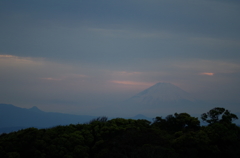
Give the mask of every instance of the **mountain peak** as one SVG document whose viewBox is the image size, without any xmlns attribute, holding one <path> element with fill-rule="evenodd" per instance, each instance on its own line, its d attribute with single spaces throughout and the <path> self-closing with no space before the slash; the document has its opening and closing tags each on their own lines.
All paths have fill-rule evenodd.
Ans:
<svg viewBox="0 0 240 158">
<path fill-rule="evenodd" d="M 34 106 L 31 108 L 27 110 L 29 110 L 35 112 L 42 112 L 38 107 Z"/>
<path fill-rule="evenodd" d="M 194 102 L 195 100 L 190 94 L 178 87 L 170 83 L 160 82 L 156 84 L 137 94 L 131 98 L 131 99 L 135 100 L 139 102 L 151 104 L 151 103 L 166 102 L 177 102 L 183 100 Z"/>
<path fill-rule="evenodd" d="M 163 82 L 159 82 L 154 85 L 148 88 L 155 87 L 178 87 L 172 84 L 173 83 Z"/>
<path fill-rule="evenodd" d="M 154 85 L 152 86 L 161 85 L 173 85 L 171 83 L 165 82 L 159 82 Z"/>
<path fill-rule="evenodd" d="M 152 118 L 149 118 L 142 114 L 138 114 L 131 118 L 132 119 L 144 119 L 150 121 L 152 121 Z"/>
</svg>

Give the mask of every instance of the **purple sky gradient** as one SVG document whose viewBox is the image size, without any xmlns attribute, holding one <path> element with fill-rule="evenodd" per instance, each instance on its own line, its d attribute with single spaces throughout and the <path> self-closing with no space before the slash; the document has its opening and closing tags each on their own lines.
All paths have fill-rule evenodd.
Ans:
<svg viewBox="0 0 240 158">
<path fill-rule="evenodd" d="M 32 1 L 28 0 L 1 0 L 0 5 L 0 18 L 2 22 L 0 26 L 0 88 L 0 103 L 8 103 L 27 108 L 36 106 L 46 111 L 55 111 L 67 113 L 87 114 L 103 106 L 112 106 L 159 82 L 169 82 L 192 94 L 197 98 L 203 100 L 211 100 L 240 102 L 240 22 L 239 18 L 240 12 L 240 2 L 232 0 L 196 0 L 190 1 L 168 0 L 130 0 L 126 1 L 104 0 L 95 1 L 53 0 Z M 240 111 L 240 107 L 235 106 L 235 110 Z"/>
</svg>

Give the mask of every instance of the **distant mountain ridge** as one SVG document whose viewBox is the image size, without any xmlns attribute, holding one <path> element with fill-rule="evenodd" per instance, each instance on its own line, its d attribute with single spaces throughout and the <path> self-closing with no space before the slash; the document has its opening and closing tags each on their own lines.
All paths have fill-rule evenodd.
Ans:
<svg viewBox="0 0 240 158">
<path fill-rule="evenodd" d="M 17 107 L 13 105 L 9 104 L 0 104 L 0 133 L 9 132 L 10 132 L 30 127 L 41 128 L 47 128 L 59 125 L 65 125 L 81 123 L 87 123 L 93 119 L 97 118 L 97 116 L 83 115 L 76 115 L 59 113 L 51 112 L 45 112 L 39 109 L 38 107 L 34 106 L 33 107 L 29 109 Z M 138 115 L 134 117 L 130 117 L 133 119 L 146 119 L 151 120 L 151 118 L 148 118 L 143 115 Z"/>
<path fill-rule="evenodd" d="M 46 112 L 42 111 L 36 107 L 33 107 L 29 109 L 22 108 L 9 104 L 0 104 L 0 128 L 9 129 L 13 129 L 19 127 L 23 128 L 31 127 L 42 128 L 46 128 L 59 125 L 64 125 L 80 123 L 86 123 L 92 119 L 96 118 L 95 116 L 83 115 L 75 115 L 59 113 L 50 112 Z"/>
</svg>

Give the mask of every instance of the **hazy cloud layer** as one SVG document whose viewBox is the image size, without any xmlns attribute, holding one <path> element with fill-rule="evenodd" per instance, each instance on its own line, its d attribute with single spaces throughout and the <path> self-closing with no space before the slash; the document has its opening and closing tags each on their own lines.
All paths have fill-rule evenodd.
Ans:
<svg viewBox="0 0 240 158">
<path fill-rule="evenodd" d="M 3 23 L 0 26 L 0 76 L 1 88 L 0 102 L 13 104 L 24 107 L 30 107 L 36 105 L 43 109 L 51 111 L 72 112 L 80 113 L 95 109 L 102 106 L 115 104 L 158 82 L 170 82 L 191 93 L 200 99 L 215 100 L 230 100 L 239 101 L 240 88 L 240 22 L 239 18 L 240 12 L 240 2 L 233 0 L 229 1 L 223 0 L 194 0 L 190 1 L 168 0 L 127 0 L 118 1 L 112 0 L 86 1 L 41 0 L 43 1 L 15 0 L 1 0 L 0 5 L 0 18 Z"/>
</svg>

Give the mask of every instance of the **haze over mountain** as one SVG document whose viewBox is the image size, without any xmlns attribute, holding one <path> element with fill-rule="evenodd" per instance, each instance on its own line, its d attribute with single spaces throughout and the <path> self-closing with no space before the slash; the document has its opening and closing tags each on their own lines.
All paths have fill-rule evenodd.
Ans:
<svg viewBox="0 0 240 158">
<path fill-rule="evenodd" d="M 33 1 L 27 0 L 0 0 L 0 17 L 0 36 L 0 81 L 1 85 L 0 98 L 0 103 L 12 104 L 27 109 L 35 106 L 44 111 L 99 116 L 104 115 L 115 116 L 116 112 L 122 115 L 129 112 L 124 110 L 120 113 L 116 107 L 118 103 L 129 98 L 160 81 L 173 83 L 198 98 L 205 101 L 219 101 L 223 107 L 240 112 L 240 30 L 240 22 L 239 18 L 240 12 L 240 0 L 197 0 L 191 1 L 169 0 L 131 0 L 125 1 L 117 0 L 113 1 L 99 0 L 94 2 L 87 0 L 54 1 L 44 0 Z M 154 101 L 158 107 L 165 106 L 167 100 L 172 98 L 176 102 L 182 102 L 181 97 L 187 102 L 194 101 L 184 95 L 176 96 L 164 94 L 155 99 L 145 96 L 140 98 L 151 111 Z M 161 107 L 161 111 L 169 113 L 179 111 L 173 107 L 171 111 Z M 131 114 L 138 114 L 139 104 Z M 195 112 L 204 111 L 210 108 L 196 109 Z M 121 104 L 119 110 L 124 109 L 125 104 Z M 159 100 L 165 103 L 159 105 Z M 189 105 L 189 109 L 195 106 Z"/>
<path fill-rule="evenodd" d="M 170 83 L 162 83 L 160 82 L 137 94 L 128 100 L 135 102 L 147 104 L 151 105 L 163 103 L 175 103 L 184 101 L 191 102 L 196 102 L 196 99 L 191 96 L 191 94 L 190 94 L 176 86 Z"/>
<path fill-rule="evenodd" d="M 218 104 L 213 104 L 205 102 L 200 101 L 192 96 L 191 94 L 172 84 L 168 83 L 161 82 L 154 85 L 138 93 L 132 97 L 118 104 L 118 106 L 114 105 L 99 109 L 95 110 L 98 114 L 101 110 L 102 116 L 108 116 L 110 110 L 116 117 L 130 118 L 135 119 L 144 119 L 151 120 L 151 118 L 155 118 L 157 116 L 166 116 L 170 114 L 185 112 L 198 117 L 204 112 L 206 112 L 211 108 L 221 106 Z M 34 106 L 28 109 L 24 108 L 17 107 L 13 105 L 9 104 L 0 104 L 0 133 L 3 132 L 15 131 L 19 129 L 30 127 L 45 128 L 54 126 L 59 125 L 63 125 L 81 123 L 85 123 L 99 116 L 82 115 L 75 115 L 52 112 L 45 112 Z M 109 116 L 113 118 L 113 115 Z"/>
<path fill-rule="evenodd" d="M 17 107 L 13 105 L 9 104 L 0 104 L 0 133 L 7 132 L 16 131 L 20 129 L 31 127 L 40 128 L 47 128 L 59 125 L 65 125 L 81 123 L 87 123 L 93 119 L 94 119 L 100 116 L 81 115 L 77 115 L 67 114 L 52 112 L 45 112 L 39 109 L 38 107 L 34 106 L 33 107 L 28 109 L 24 108 Z M 143 115 L 140 114 L 129 118 L 136 119 L 145 119 L 150 120 L 153 118 L 149 118 Z"/>
<path fill-rule="evenodd" d="M 46 112 L 42 111 L 36 107 L 35 106 L 29 109 L 17 107 L 13 105 L 9 104 L 0 104 L 0 132 L 5 131 L 7 132 L 12 130 L 30 127 L 42 128 L 46 128 L 59 125 L 64 125 L 80 123 L 85 123 L 94 118 L 96 118 L 95 116 L 83 115 L 74 115 L 59 113 L 50 112 Z"/>
<path fill-rule="evenodd" d="M 119 107 L 119 111 L 126 114 L 140 113 L 142 114 L 154 116 L 161 114 L 165 114 L 164 115 L 173 113 L 178 112 L 192 112 L 193 109 L 207 109 L 206 103 L 198 100 L 195 98 L 189 93 L 174 85 L 170 83 L 160 82 L 144 90 L 130 98 L 121 103 Z M 208 108 L 210 107 L 209 105 Z"/>
</svg>

